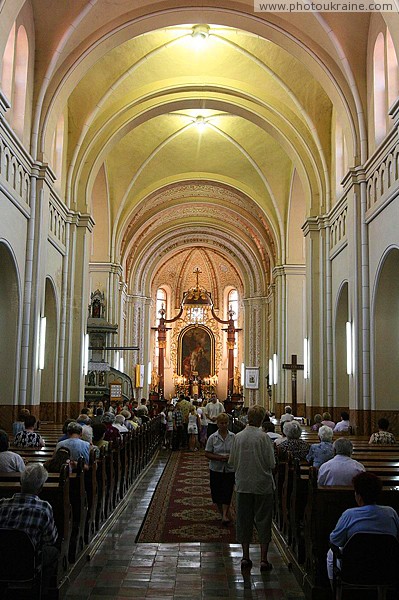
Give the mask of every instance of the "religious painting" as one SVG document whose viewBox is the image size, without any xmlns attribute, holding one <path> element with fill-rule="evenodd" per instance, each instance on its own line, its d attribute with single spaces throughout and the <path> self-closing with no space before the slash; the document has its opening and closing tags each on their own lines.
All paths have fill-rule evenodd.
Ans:
<svg viewBox="0 0 399 600">
<path fill-rule="evenodd" d="M 215 345 L 213 333 L 207 327 L 199 325 L 194 325 L 186 328 L 180 333 L 179 340 L 179 367 L 178 365 L 179 374 L 190 379 L 197 377 L 201 379 L 207 378 L 214 375 L 215 349 Z"/>
<path fill-rule="evenodd" d="M 245 387 L 248 389 L 258 389 L 259 387 L 259 368 L 254 367 L 250 367 L 245 369 Z"/>
</svg>

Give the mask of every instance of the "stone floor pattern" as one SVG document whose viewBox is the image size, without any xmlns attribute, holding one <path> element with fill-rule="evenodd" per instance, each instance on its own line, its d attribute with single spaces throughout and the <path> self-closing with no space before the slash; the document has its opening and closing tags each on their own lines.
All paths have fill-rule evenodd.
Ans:
<svg viewBox="0 0 399 600">
<path fill-rule="evenodd" d="M 216 600 L 234 598 L 262 598 L 288 600 L 303 600 L 304 596 L 293 575 L 288 569 L 275 546 L 271 544 L 269 558 L 274 567 L 271 573 L 259 573 L 260 554 L 258 546 L 251 546 L 251 556 L 253 567 L 250 573 L 244 575 L 240 569 L 241 547 L 236 544 L 199 543 L 169 544 L 136 544 L 135 540 L 155 488 L 164 468 L 167 457 L 161 455 L 144 475 L 132 493 L 125 509 L 104 540 L 90 562 L 85 565 L 67 591 L 66 600 L 115 600 L 129 598 L 161 600 L 183 599 L 196 600 Z"/>
</svg>

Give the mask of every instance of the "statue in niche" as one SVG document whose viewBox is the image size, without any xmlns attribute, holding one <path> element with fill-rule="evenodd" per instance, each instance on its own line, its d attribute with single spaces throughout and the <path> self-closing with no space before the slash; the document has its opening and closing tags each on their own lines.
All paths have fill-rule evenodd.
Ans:
<svg viewBox="0 0 399 600">
<path fill-rule="evenodd" d="M 94 371 L 90 371 L 88 375 L 88 385 L 90 386 L 94 386 L 95 384 L 95 375 Z"/>
<path fill-rule="evenodd" d="M 102 386 L 102 388 L 105 384 L 105 372 L 103 371 L 102 370 L 99 374 L 99 386 Z"/>
<path fill-rule="evenodd" d="M 104 293 L 97 289 L 96 291 L 91 294 L 89 309 L 89 317 L 94 318 L 104 318 L 105 312 L 105 298 Z"/>
</svg>

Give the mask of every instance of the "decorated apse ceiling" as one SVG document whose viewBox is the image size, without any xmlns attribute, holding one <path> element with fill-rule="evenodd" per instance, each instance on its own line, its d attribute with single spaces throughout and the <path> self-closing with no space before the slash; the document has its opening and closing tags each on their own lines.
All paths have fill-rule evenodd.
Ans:
<svg viewBox="0 0 399 600">
<path fill-rule="evenodd" d="M 208 8 L 182 5 L 178 2 L 86 1 L 56 2 L 33 0 L 36 26 L 38 80 L 43 82 L 36 91 L 37 153 L 49 154 L 59 116 L 65 115 L 67 146 L 61 190 L 71 208 L 92 214 L 95 221 L 92 261 L 122 263 L 130 291 L 150 290 L 152 281 L 170 258 L 198 247 L 235 268 L 248 295 L 265 293 L 274 266 L 283 262 L 304 263 L 302 227 L 306 216 L 327 211 L 332 206 L 332 179 L 331 134 L 334 116 L 339 115 L 346 135 L 347 152 L 353 164 L 361 157 L 362 104 L 365 94 L 364 81 L 355 81 L 354 70 L 366 51 L 369 15 L 351 15 L 351 25 L 337 15 L 255 15 L 249 2 L 220 2 Z"/>
</svg>

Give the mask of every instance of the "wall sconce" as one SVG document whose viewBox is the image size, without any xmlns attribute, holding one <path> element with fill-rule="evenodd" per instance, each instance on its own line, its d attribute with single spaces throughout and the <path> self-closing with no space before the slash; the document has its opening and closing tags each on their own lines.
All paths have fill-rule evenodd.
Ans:
<svg viewBox="0 0 399 600">
<path fill-rule="evenodd" d="M 347 365 L 346 370 L 348 375 L 352 375 L 354 370 L 354 358 L 353 351 L 354 353 L 353 332 L 353 326 L 352 322 L 348 321 L 346 323 L 346 361 Z"/>
<path fill-rule="evenodd" d="M 278 381 L 278 358 L 276 353 L 274 354 L 273 355 L 273 384 L 275 384 L 276 385 Z"/>
<path fill-rule="evenodd" d="M 45 353 L 46 331 L 46 317 L 41 317 L 40 320 L 39 344 L 38 370 L 43 370 L 45 363 Z"/>
<path fill-rule="evenodd" d="M 86 376 L 88 373 L 89 353 L 89 335 L 87 332 L 83 337 L 83 374 Z"/>
<path fill-rule="evenodd" d="M 309 368 L 310 362 L 309 343 L 309 339 L 305 337 L 304 340 L 304 379 L 309 379 Z"/>
</svg>

